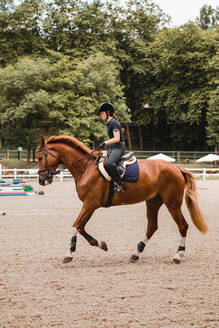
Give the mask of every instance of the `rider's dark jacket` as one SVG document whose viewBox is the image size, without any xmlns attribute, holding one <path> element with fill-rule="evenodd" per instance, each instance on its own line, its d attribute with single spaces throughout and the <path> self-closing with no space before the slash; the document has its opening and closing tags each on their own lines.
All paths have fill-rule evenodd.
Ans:
<svg viewBox="0 0 219 328">
<path fill-rule="evenodd" d="M 116 119 L 112 118 L 107 124 L 107 133 L 110 139 L 114 138 L 114 134 L 113 132 L 114 130 L 118 130 L 120 134 L 120 142 L 113 144 L 110 146 L 111 149 L 120 147 L 122 143 L 123 146 L 124 144 L 124 140 L 123 135 L 121 129 L 121 127 L 119 123 Z"/>
</svg>

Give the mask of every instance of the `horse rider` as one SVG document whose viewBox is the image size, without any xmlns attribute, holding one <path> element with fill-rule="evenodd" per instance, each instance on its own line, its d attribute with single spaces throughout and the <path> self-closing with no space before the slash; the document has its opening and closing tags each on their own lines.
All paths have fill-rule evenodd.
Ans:
<svg viewBox="0 0 219 328">
<path fill-rule="evenodd" d="M 122 129 L 119 122 L 114 113 L 115 111 L 113 104 L 106 102 L 99 105 L 99 113 L 103 120 L 107 122 L 107 133 L 110 139 L 100 143 L 98 147 L 98 150 L 104 149 L 106 145 L 111 147 L 108 153 L 107 159 L 105 164 L 107 171 L 109 171 L 114 183 L 114 187 L 115 191 L 120 192 L 124 192 L 124 189 L 121 183 L 120 175 L 119 175 L 116 164 L 121 158 L 125 151 L 125 144 L 123 136 Z"/>
</svg>

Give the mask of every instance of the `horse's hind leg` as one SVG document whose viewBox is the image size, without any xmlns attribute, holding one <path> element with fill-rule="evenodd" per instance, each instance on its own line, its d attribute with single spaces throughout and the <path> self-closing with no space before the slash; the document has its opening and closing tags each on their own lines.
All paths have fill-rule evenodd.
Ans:
<svg viewBox="0 0 219 328">
<path fill-rule="evenodd" d="M 188 226 L 188 225 L 183 215 L 180 207 L 176 208 L 175 207 L 167 206 L 169 211 L 177 225 L 178 226 L 181 237 L 180 241 L 179 246 L 175 255 L 173 259 L 174 263 L 180 264 L 179 263 L 181 262 L 181 258 L 184 256 L 185 250 L 185 244 Z"/>
<path fill-rule="evenodd" d="M 158 212 L 163 202 L 159 195 L 158 194 L 155 198 L 146 201 L 147 211 L 147 221 L 148 219 L 147 230 L 146 234 L 143 239 L 143 240 L 138 243 L 136 252 L 131 256 L 130 261 L 132 263 L 136 262 L 139 258 L 139 254 L 142 253 L 149 239 L 151 238 L 154 233 L 158 228 Z"/>
</svg>

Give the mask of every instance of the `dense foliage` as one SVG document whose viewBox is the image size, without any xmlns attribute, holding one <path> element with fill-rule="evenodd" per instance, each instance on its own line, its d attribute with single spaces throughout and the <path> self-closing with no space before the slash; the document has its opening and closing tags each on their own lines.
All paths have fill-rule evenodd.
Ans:
<svg viewBox="0 0 219 328">
<path fill-rule="evenodd" d="M 98 105 L 106 100 L 114 103 L 120 121 L 125 124 L 131 121 L 141 127 L 146 127 L 148 134 L 153 133 L 155 127 L 160 130 L 158 144 L 164 147 L 191 149 L 195 147 L 204 150 L 208 145 L 216 148 L 219 144 L 219 110 L 218 71 L 219 65 L 218 52 L 219 32 L 217 24 L 218 10 L 206 5 L 200 10 L 200 14 L 195 23 L 191 22 L 177 28 L 168 28 L 169 17 L 151 0 L 127 0 L 126 5 L 120 6 L 116 0 L 111 1 L 53 0 L 26 0 L 17 2 L 2 0 L 0 6 L 0 137 L 5 145 L 16 146 L 33 147 L 37 144 L 39 136 L 43 129 L 51 134 L 69 134 L 90 145 L 105 137 L 104 124 L 97 115 Z"/>
</svg>

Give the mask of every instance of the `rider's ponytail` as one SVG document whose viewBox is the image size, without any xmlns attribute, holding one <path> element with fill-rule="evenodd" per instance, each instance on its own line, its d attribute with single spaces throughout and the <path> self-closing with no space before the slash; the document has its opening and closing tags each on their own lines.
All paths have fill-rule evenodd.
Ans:
<svg viewBox="0 0 219 328">
<path fill-rule="evenodd" d="M 120 127 L 121 125 L 116 115 L 113 113 L 112 116 L 115 120 L 117 120 L 118 124 L 119 122 Z M 125 130 L 122 126 L 121 129 L 122 134 L 126 133 L 125 132 Z"/>
</svg>

